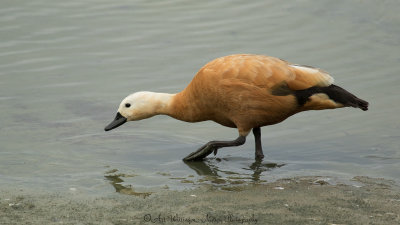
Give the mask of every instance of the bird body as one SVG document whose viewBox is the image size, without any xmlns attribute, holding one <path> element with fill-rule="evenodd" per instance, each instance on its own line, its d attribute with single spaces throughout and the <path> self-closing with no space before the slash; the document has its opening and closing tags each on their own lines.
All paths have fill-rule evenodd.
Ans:
<svg viewBox="0 0 400 225">
<path fill-rule="evenodd" d="M 321 70 L 302 66 L 291 65 L 285 61 L 272 57 L 260 55 L 234 55 L 218 58 L 208 63 L 200 69 L 189 85 L 181 92 L 174 96 L 169 114 L 174 118 L 190 122 L 197 122 L 207 120 L 211 120 L 228 127 L 237 128 L 242 135 L 247 135 L 252 128 L 275 124 L 298 112 L 306 110 L 336 108 L 343 107 L 343 105 L 335 102 L 324 95 L 314 95 L 307 104 L 300 106 L 297 102 L 295 95 L 290 94 L 281 96 L 273 94 L 274 89 L 282 88 L 280 85 L 287 84 L 288 92 L 306 89 L 315 86 L 330 86 L 333 82 L 333 78 Z"/>
<path fill-rule="evenodd" d="M 316 68 L 291 64 L 281 59 L 262 55 L 238 54 L 218 58 L 208 63 L 199 70 L 189 85 L 182 91 L 176 94 L 172 94 L 148 92 L 138 92 L 128 96 L 122 101 L 117 113 L 128 121 L 144 119 L 159 114 L 164 114 L 185 122 L 197 122 L 211 120 L 228 127 L 237 128 L 239 133 L 239 137 L 246 137 L 252 129 L 279 123 L 295 113 L 308 110 L 334 109 L 348 106 L 360 108 L 367 111 L 368 103 L 360 99 L 343 89 L 333 84 L 333 78 L 325 72 Z M 212 150 L 216 153 L 218 147 L 208 147 L 207 154 Z M 193 159 L 201 158 L 205 155 L 203 147 L 202 155 Z M 115 128 L 111 124 L 107 128 Z M 240 141 L 234 144 L 242 144 Z"/>
</svg>

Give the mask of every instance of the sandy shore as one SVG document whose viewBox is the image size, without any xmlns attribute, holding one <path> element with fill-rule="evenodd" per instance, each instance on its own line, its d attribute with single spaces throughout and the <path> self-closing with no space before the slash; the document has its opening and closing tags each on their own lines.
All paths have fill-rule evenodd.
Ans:
<svg viewBox="0 0 400 225">
<path fill-rule="evenodd" d="M 31 193 L 25 190 L 2 190 L 0 194 L 0 224 L 297 224 L 400 224 L 400 187 L 388 180 L 359 177 L 354 178 L 360 185 L 329 184 L 321 178 L 315 177 L 303 177 L 281 180 L 266 184 L 241 186 L 234 191 L 221 190 L 212 186 L 204 186 L 194 190 L 178 191 L 165 190 L 146 197 L 118 194 L 102 197 L 98 197 L 78 195 Z"/>
</svg>

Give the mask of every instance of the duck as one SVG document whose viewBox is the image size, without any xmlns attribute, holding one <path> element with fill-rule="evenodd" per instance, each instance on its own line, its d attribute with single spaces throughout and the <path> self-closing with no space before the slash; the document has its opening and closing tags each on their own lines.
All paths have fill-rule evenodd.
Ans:
<svg viewBox="0 0 400 225">
<path fill-rule="evenodd" d="M 116 128 L 129 121 L 136 121 L 146 119 L 158 115 L 166 115 L 179 120 L 192 123 L 211 120 L 223 126 L 238 129 L 238 138 L 231 140 L 214 140 L 207 143 L 185 157 L 183 161 L 191 161 L 202 160 L 213 152 L 215 156 L 220 148 L 239 146 L 244 144 L 251 130 L 255 139 L 255 159 L 264 159 L 261 138 L 261 127 L 279 123 L 297 113 L 310 110 L 321 110 L 348 107 L 358 108 L 364 111 L 368 110 L 369 103 L 359 98 L 342 88 L 334 84 L 334 79 L 326 72 L 316 67 L 294 64 L 284 60 L 271 56 L 251 54 L 236 54 L 217 58 L 209 62 L 200 69 L 189 84 L 181 92 L 172 94 L 143 91 L 136 92 L 129 95 L 121 101 L 114 120 L 104 128 L 106 132 Z"/>
</svg>

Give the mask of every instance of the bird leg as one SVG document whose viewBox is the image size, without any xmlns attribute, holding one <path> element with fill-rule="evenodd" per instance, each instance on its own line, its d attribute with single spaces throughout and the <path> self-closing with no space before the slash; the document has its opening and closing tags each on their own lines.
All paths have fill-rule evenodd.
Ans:
<svg viewBox="0 0 400 225">
<path fill-rule="evenodd" d="M 261 131 L 260 127 L 255 127 L 254 129 L 253 127 L 253 132 L 255 139 L 255 158 L 258 159 L 262 159 L 264 158 L 263 149 L 262 151 L 261 136 Z"/>
<path fill-rule="evenodd" d="M 204 158 L 213 152 L 216 154 L 218 149 L 224 147 L 229 147 L 242 145 L 246 142 L 246 137 L 244 136 L 239 136 L 238 138 L 232 141 L 211 141 L 201 147 L 196 151 L 190 154 L 183 159 L 185 161 L 191 161 L 200 160 Z"/>
</svg>

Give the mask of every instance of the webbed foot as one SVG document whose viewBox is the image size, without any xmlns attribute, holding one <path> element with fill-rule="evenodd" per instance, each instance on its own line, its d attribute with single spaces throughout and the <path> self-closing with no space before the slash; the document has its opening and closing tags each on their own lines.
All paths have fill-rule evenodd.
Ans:
<svg viewBox="0 0 400 225">
<path fill-rule="evenodd" d="M 187 156 L 182 160 L 187 161 L 193 161 L 200 160 L 206 157 L 212 153 L 214 152 L 214 155 L 216 155 L 218 151 L 219 148 L 226 147 L 237 146 L 241 145 L 245 143 L 246 137 L 244 136 L 239 136 L 238 138 L 232 141 L 211 141 L 199 148 L 197 151 L 193 152 Z"/>
<path fill-rule="evenodd" d="M 209 142 L 198 149 L 197 151 L 193 152 L 187 156 L 182 160 L 187 161 L 192 161 L 201 160 L 209 155 L 214 152 L 214 155 L 218 154 L 217 153 L 218 148 L 214 146 Z"/>
</svg>

